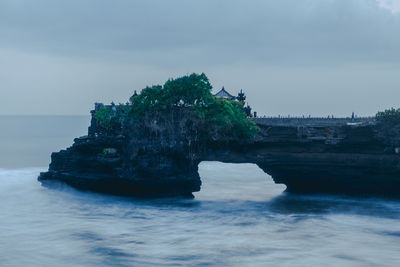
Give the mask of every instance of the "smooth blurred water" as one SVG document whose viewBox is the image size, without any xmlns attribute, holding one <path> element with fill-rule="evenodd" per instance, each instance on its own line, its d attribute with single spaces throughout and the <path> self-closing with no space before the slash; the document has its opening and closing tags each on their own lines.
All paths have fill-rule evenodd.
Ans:
<svg viewBox="0 0 400 267">
<path fill-rule="evenodd" d="M 5 118 L 0 116 L 0 153 L 0 266 L 278 266 L 400 266 L 400 201 L 380 199 L 358 199 L 329 196 L 293 196 L 282 193 L 284 186 L 274 184 L 269 176 L 253 164 L 225 164 L 217 162 L 203 162 L 200 166 L 200 173 L 203 182 L 202 191 L 195 194 L 195 199 L 184 199 L 174 198 L 149 200 L 118 197 L 78 191 L 62 184 L 55 184 L 50 187 L 42 187 L 37 180 L 38 173 L 46 169 L 50 158 L 50 152 L 71 144 L 74 137 L 85 133 L 89 119 L 85 117 L 54 117 L 43 120 L 36 117 L 19 117 L 4 130 Z M 32 123 L 28 131 L 22 128 L 27 119 Z M 36 158 L 29 156 L 38 154 Z"/>
</svg>

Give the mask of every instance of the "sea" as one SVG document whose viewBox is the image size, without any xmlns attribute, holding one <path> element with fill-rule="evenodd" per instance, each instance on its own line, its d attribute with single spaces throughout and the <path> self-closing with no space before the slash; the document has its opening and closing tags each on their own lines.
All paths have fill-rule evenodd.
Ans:
<svg viewBox="0 0 400 267">
<path fill-rule="evenodd" d="M 38 266 L 42 267 L 75 266 L 293 266 L 400 266 L 400 200 L 380 198 L 357 198 L 329 195 L 312 196 L 286 194 L 284 185 L 274 184 L 271 178 L 254 164 L 229 164 L 218 162 L 200 162 L 199 171 L 203 184 L 200 192 L 194 193 L 194 199 L 176 198 L 142 199 L 107 195 L 90 192 L 80 191 L 60 183 L 44 187 L 36 180 L 40 172 L 47 170 L 51 153 L 70 146 L 74 138 L 86 134 L 90 119 L 86 116 L 0 116 L 0 266 Z"/>
</svg>

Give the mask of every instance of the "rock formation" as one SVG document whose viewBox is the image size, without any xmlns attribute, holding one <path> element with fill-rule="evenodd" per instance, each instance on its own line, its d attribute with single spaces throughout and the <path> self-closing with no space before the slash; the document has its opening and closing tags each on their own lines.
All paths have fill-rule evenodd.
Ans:
<svg viewBox="0 0 400 267">
<path fill-rule="evenodd" d="M 381 195 L 386 196 L 400 196 L 400 164 L 398 135 L 399 131 L 388 131 L 378 124 L 365 122 L 358 124 L 334 123 L 335 120 L 311 123 L 306 119 L 295 124 L 283 121 L 279 123 L 268 119 L 254 119 L 259 129 L 257 134 L 253 139 L 245 141 L 216 138 L 205 143 L 198 143 L 199 133 L 190 117 L 181 110 L 177 110 L 172 125 L 157 121 L 149 121 L 153 130 L 149 132 L 139 128 L 124 126 L 117 130 L 107 131 L 97 124 L 93 110 L 91 125 L 87 136 L 77 138 L 71 147 L 51 155 L 51 163 L 48 171 L 40 174 L 39 180 L 43 182 L 58 180 L 80 189 L 120 195 L 143 196 L 189 196 L 200 189 L 201 181 L 198 172 L 198 164 L 202 161 L 218 161 L 234 163 L 255 163 L 273 178 L 274 182 L 285 184 L 289 193 L 320 193 L 351 194 L 367 196 Z"/>
</svg>

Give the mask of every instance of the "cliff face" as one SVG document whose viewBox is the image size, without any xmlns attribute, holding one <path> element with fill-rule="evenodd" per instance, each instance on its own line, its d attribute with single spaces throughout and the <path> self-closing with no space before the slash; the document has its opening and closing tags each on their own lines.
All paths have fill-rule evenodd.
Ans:
<svg viewBox="0 0 400 267">
<path fill-rule="evenodd" d="M 363 195 L 375 195 L 400 196 L 400 158 L 396 151 L 398 136 L 391 130 L 389 136 L 386 130 L 376 124 L 368 124 L 351 126 L 343 124 L 306 125 L 276 124 L 261 119 L 256 121 L 260 131 L 252 142 L 228 141 L 220 137 L 206 143 L 199 143 L 200 135 L 189 115 L 178 113 L 167 123 L 149 120 L 149 125 L 143 128 L 126 125 L 114 132 L 107 132 L 100 128 L 93 119 L 87 136 L 75 139 L 71 148 L 52 154 L 52 160 L 48 172 L 41 173 L 39 180 L 43 182 L 51 180 L 59 180 L 81 189 L 121 195 L 156 196 L 188 195 L 200 190 L 201 181 L 198 172 L 198 163 L 208 160 L 236 163 L 255 163 L 273 178 L 274 182 L 285 184 L 288 192 L 303 193 L 341 193 Z"/>
<path fill-rule="evenodd" d="M 256 164 L 273 178 L 276 183 L 284 184 L 288 187 L 285 191 L 295 193 L 322 193 L 349 194 L 365 196 L 375 195 L 390 196 L 400 196 L 400 158 L 395 152 L 396 148 L 387 144 L 388 139 L 382 139 L 382 129 L 377 125 L 349 126 L 345 125 L 337 126 L 309 126 L 303 127 L 287 126 L 289 127 L 259 124 L 260 131 L 256 141 L 243 147 L 225 147 L 210 151 L 204 158 L 208 160 L 217 160 L 227 162 L 250 162 Z"/>
<path fill-rule="evenodd" d="M 52 153 L 49 171 L 40 174 L 39 181 L 59 180 L 80 189 L 120 195 L 157 196 L 191 195 L 192 192 L 199 191 L 201 183 L 197 165 L 193 159 L 190 142 L 195 136 L 189 116 L 176 111 L 173 125 L 149 120 L 150 125 L 127 125 L 111 132 L 104 129 L 97 124 L 92 111 L 92 118 L 88 136 L 76 138 L 73 145 L 69 148 L 56 153 Z"/>
</svg>

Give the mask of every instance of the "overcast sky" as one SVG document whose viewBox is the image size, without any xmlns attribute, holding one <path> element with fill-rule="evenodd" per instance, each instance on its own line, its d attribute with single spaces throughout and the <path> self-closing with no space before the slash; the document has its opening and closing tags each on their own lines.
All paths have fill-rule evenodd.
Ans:
<svg viewBox="0 0 400 267">
<path fill-rule="evenodd" d="M 162 84 L 169 78 L 196 72 L 206 72 L 216 92 L 223 86 L 234 95 L 242 88 L 247 95 L 249 103 L 259 114 L 272 115 L 290 115 L 341 116 L 350 115 L 352 111 L 360 115 L 373 115 L 379 110 L 392 107 L 400 107 L 400 0 L 191 0 L 70 0 L 66 1 L 46 0 L 0 0 L 0 114 L 88 114 L 94 102 L 126 102 L 135 89 L 139 90 L 147 85 Z"/>
</svg>

